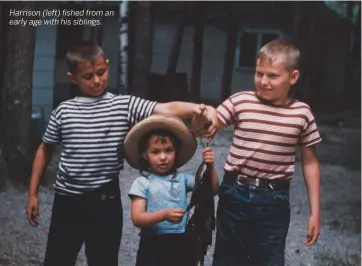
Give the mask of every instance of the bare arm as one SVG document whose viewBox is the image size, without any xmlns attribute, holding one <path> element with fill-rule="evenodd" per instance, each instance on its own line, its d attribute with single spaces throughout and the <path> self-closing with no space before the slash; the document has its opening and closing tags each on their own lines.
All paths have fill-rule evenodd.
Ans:
<svg viewBox="0 0 362 266">
<path fill-rule="evenodd" d="M 308 225 L 308 233 L 306 243 L 306 245 L 311 245 L 315 243 L 319 235 L 320 229 L 320 174 L 319 163 L 317 158 L 315 149 L 315 145 L 307 147 L 301 147 L 302 164 L 304 177 L 307 191 L 308 195 L 310 211 L 310 219 Z"/>
<path fill-rule="evenodd" d="M 217 195 L 217 194 L 219 190 L 219 180 L 217 172 L 215 167 L 213 166 L 215 165 L 212 165 L 210 170 L 211 172 L 211 177 L 210 175 L 212 188 L 213 194 L 214 196 Z"/>
<path fill-rule="evenodd" d="M 42 142 L 39 146 L 37 150 L 33 164 L 29 192 L 29 196 L 37 196 L 39 186 L 44 174 L 46 167 L 49 162 L 54 151 L 54 146 Z"/>
<path fill-rule="evenodd" d="M 132 198 L 131 211 L 131 215 L 132 221 L 135 226 L 140 228 L 144 228 L 151 227 L 157 224 L 166 220 L 173 223 L 176 223 L 182 220 L 184 212 L 183 210 L 173 209 L 165 209 L 157 211 L 151 212 L 146 212 L 146 199 L 139 197 L 135 196 Z"/>
<path fill-rule="evenodd" d="M 209 147 L 206 147 L 203 152 L 203 159 L 206 164 L 207 162 L 210 171 L 210 175 L 212 188 L 213 193 L 215 196 L 218 192 L 219 188 L 219 178 L 216 169 L 214 165 L 214 160 L 215 158 L 213 150 Z"/>
<path fill-rule="evenodd" d="M 30 184 L 29 191 L 28 200 L 26 212 L 27 218 L 29 222 L 32 226 L 37 226 L 38 222 L 37 218 L 39 217 L 39 204 L 37 196 L 40 183 L 44 174 L 44 172 L 54 150 L 54 146 L 42 142 L 38 148 L 35 157 L 33 164 Z"/>
<path fill-rule="evenodd" d="M 153 114 L 169 115 L 178 117 L 182 119 L 190 119 L 194 116 L 194 111 L 198 108 L 199 104 L 185 102 L 173 101 L 175 102 L 162 103 L 158 103 L 153 110 Z"/>
<path fill-rule="evenodd" d="M 217 113 L 215 108 L 211 106 L 207 106 L 203 104 L 199 104 L 184 102 L 170 102 L 168 103 L 158 103 L 153 110 L 152 114 L 156 114 L 169 115 L 178 117 L 182 119 L 193 119 L 193 124 L 196 124 L 197 129 L 193 126 L 192 127 L 193 132 L 197 135 L 203 135 L 206 137 L 214 136 L 216 133 Z M 198 128 L 202 128 L 211 120 L 211 124 L 208 129 L 203 131 L 199 131 Z"/>
</svg>

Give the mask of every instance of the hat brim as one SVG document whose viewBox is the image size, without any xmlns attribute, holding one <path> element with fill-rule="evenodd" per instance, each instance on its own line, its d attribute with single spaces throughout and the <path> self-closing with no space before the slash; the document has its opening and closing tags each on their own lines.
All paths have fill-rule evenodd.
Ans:
<svg viewBox="0 0 362 266">
<path fill-rule="evenodd" d="M 124 142 L 124 146 L 125 158 L 129 165 L 134 168 L 138 169 L 140 168 L 139 161 L 139 144 L 142 137 L 149 132 L 155 130 L 159 129 L 163 129 L 169 131 L 179 140 L 180 144 L 179 150 L 177 155 L 175 165 L 177 169 L 187 163 L 193 156 L 197 148 L 197 141 L 195 137 L 182 120 L 176 117 L 171 116 L 157 115 L 151 115 L 151 116 L 141 121 L 134 126 L 132 128 L 127 135 Z"/>
</svg>

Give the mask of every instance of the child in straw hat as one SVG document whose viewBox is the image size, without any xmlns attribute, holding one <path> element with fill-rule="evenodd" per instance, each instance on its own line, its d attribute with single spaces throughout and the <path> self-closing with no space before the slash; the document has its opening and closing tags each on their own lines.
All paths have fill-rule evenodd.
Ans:
<svg viewBox="0 0 362 266">
<path fill-rule="evenodd" d="M 187 248 L 184 243 L 184 235 L 187 219 L 185 212 L 187 205 L 187 193 L 191 191 L 194 184 L 194 176 L 177 170 L 191 159 L 195 152 L 197 146 L 197 142 L 194 136 L 180 119 L 167 116 L 158 116 L 154 115 L 137 124 L 127 135 L 124 146 L 127 160 L 131 166 L 139 170 L 141 174 L 134 182 L 129 192 L 129 196 L 132 200 L 131 215 L 134 225 L 141 228 L 141 236 L 137 258 L 136 266 L 151 265 L 175 265 L 185 265 L 185 257 L 184 253 Z M 214 153 L 210 147 L 204 149 L 203 160 L 212 167 L 211 175 L 213 192 L 217 194 L 219 183 L 218 176 L 213 165 L 214 159 Z"/>
</svg>

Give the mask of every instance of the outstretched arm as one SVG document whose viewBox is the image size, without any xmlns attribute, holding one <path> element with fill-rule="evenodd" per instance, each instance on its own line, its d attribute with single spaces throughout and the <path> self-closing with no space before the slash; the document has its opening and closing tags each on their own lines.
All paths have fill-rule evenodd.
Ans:
<svg viewBox="0 0 362 266">
<path fill-rule="evenodd" d="M 307 147 L 301 147 L 301 151 L 303 170 L 304 177 L 309 201 L 310 213 L 310 217 L 308 223 L 307 239 L 305 241 L 305 245 L 308 246 L 315 244 L 319 236 L 320 230 L 320 174 L 319 163 L 317 158 L 315 149 L 315 145 Z"/>
<path fill-rule="evenodd" d="M 198 104 L 185 102 L 179 102 L 175 101 L 175 102 L 162 103 L 158 103 L 153 110 L 153 114 L 169 115 L 178 117 L 182 119 L 192 119 L 197 121 L 197 124 L 203 126 L 209 122 L 212 122 L 208 129 L 202 132 L 205 137 L 209 137 L 215 135 L 216 125 L 218 121 L 216 109 L 213 107 L 202 104 Z M 198 135 L 199 132 L 197 132 L 192 128 L 195 134 Z"/>
<path fill-rule="evenodd" d="M 175 102 L 160 103 L 156 104 L 152 114 L 169 115 L 178 117 L 181 119 L 191 119 L 193 116 L 195 112 L 199 112 L 199 106 L 198 104 L 185 102 L 173 101 Z"/>
</svg>

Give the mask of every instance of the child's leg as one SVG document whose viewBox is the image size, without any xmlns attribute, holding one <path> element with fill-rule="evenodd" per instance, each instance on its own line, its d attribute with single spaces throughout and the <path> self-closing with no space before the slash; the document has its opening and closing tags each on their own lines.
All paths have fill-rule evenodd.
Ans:
<svg viewBox="0 0 362 266">
<path fill-rule="evenodd" d="M 78 254 L 84 240 L 84 236 L 83 225 L 77 202 L 74 197 L 68 196 L 62 196 L 56 194 L 54 198 L 51 221 L 48 237 L 47 247 L 44 262 L 44 266 L 71 266 L 75 265 Z"/>
<path fill-rule="evenodd" d="M 119 249 L 121 240 L 123 223 L 123 213 L 118 180 L 117 178 L 116 182 L 113 182 L 107 185 L 113 187 L 110 189 L 102 189 L 88 195 L 87 212 L 87 217 L 88 219 L 86 227 L 85 250 L 86 255 L 89 266 L 118 266 Z"/>
<path fill-rule="evenodd" d="M 251 229 L 252 225 L 249 218 L 249 211 L 250 207 L 248 203 L 248 192 L 234 183 L 228 181 L 225 177 L 219 189 L 219 199 L 217 213 L 217 222 L 215 248 L 213 258 L 213 266 L 237 266 L 241 265 L 245 266 L 250 265 L 250 240 L 254 237 Z"/>
<path fill-rule="evenodd" d="M 252 201 L 255 206 L 252 212 L 253 222 L 258 233 L 254 243 L 252 258 L 253 265 L 260 266 L 284 266 L 284 258 L 286 239 L 288 231 L 290 218 L 289 189 L 278 190 L 269 189 L 265 190 L 261 189 L 256 189 Z"/>
</svg>

